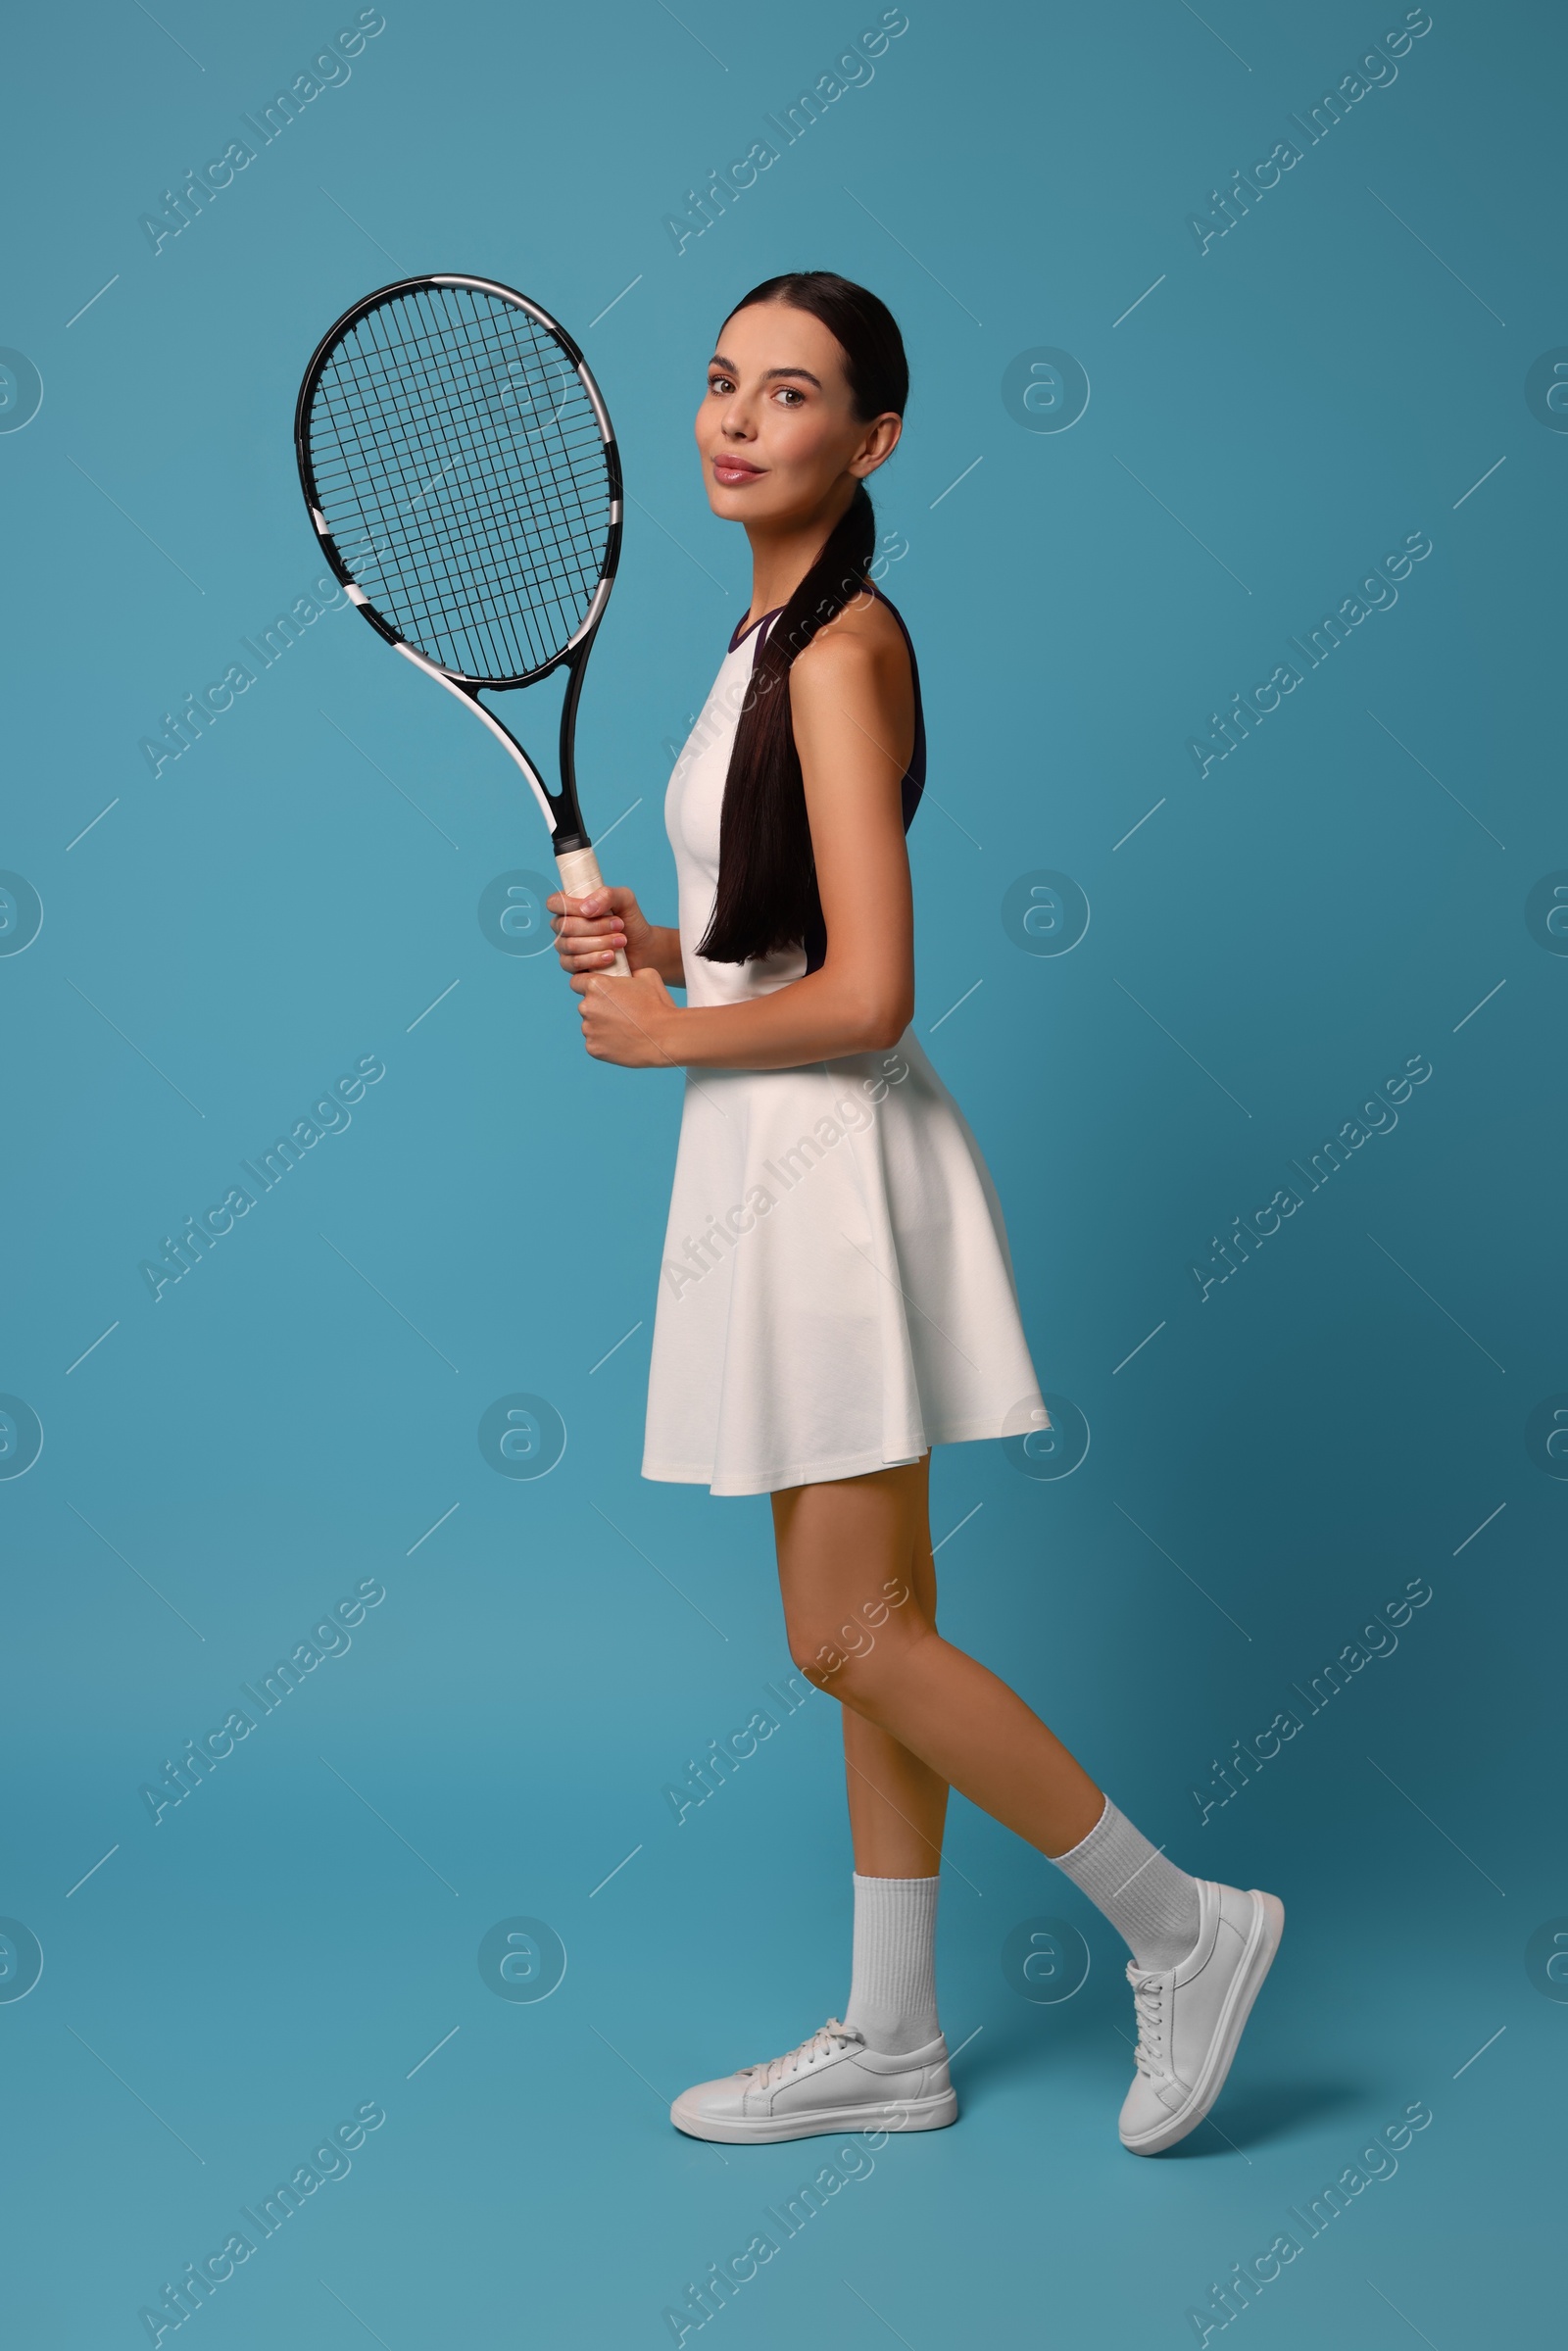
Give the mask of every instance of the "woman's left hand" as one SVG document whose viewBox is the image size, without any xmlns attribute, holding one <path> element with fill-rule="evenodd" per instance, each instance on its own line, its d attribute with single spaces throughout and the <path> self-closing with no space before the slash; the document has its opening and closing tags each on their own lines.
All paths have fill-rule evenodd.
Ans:
<svg viewBox="0 0 1568 2351">
<path fill-rule="evenodd" d="M 601 973 L 574 976 L 572 986 L 580 993 L 583 1042 L 590 1055 L 625 1067 L 673 1066 L 675 1057 L 666 1048 L 669 1026 L 679 1011 L 662 980 L 653 968 L 645 967 L 629 978 Z"/>
</svg>

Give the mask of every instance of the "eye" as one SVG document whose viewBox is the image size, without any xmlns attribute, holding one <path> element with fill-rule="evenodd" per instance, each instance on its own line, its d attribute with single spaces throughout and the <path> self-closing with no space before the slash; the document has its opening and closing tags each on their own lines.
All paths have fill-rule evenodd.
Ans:
<svg viewBox="0 0 1568 2351">
<path fill-rule="evenodd" d="M 712 373 L 709 379 L 709 389 L 710 393 L 730 392 L 735 388 L 731 379 L 719 373 Z"/>
<path fill-rule="evenodd" d="M 778 388 L 777 397 L 781 402 L 788 404 L 804 404 L 805 395 L 798 387 L 785 385 Z"/>
</svg>

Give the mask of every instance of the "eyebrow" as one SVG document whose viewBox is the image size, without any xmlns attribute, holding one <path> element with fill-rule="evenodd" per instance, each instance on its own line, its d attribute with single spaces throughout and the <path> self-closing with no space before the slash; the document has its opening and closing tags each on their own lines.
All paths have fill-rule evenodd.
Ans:
<svg viewBox="0 0 1568 2351">
<path fill-rule="evenodd" d="M 821 390 L 820 380 L 812 372 L 801 367 L 774 367 L 764 371 L 761 380 L 765 382 L 785 378 L 801 378 Z M 710 370 L 717 367 L 733 376 L 739 373 L 735 364 L 716 354 L 709 363 Z"/>
</svg>

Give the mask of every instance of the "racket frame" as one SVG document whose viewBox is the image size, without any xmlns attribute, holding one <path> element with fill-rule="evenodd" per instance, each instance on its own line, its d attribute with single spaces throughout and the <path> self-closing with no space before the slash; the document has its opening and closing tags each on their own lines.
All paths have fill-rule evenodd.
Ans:
<svg viewBox="0 0 1568 2351">
<path fill-rule="evenodd" d="M 622 536 L 623 489 L 618 450 L 605 403 L 581 351 L 569 333 L 537 303 L 502 283 L 477 276 L 451 272 L 411 277 L 382 286 L 350 307 L 323 335 L 308 366 L 296 403 L 294 438 L 301 484 L 314 528 L 330 568 L 364 617 L 401 655 L 463 701 L 475 713 L 517 765 L 543 810 L 564 888 L 579 896 L 601 885 L 598 867 L 578 806 L 574 754 L 575 719 L 585 666 L 614 580 Z M 351 329 L 381 305 L 416 292 L 445 287 L 467 288 L 497 297 L 524 313 L 557 342 L 579 377 L 602 434 L 610 488 L 610 522 L 600 581 L 588 612 L 569 641 L 548 661 L 526 673 L 479 678 L 445 667 L 408 642 L 400 630 L 373 605 L 344 560 L 320 510 L 309 443 L 309 422 L 316 390 L 331 353 Z M 535 684 L 564 664 L 568 673 L 561 716 L 558 758 L 561 787 L 553 794 L 519 740 L 479 699 L 480 688 L 501 692 Z M 615 968 L 623 973 L 624 957 L 617 955 Z"/>
</svg>

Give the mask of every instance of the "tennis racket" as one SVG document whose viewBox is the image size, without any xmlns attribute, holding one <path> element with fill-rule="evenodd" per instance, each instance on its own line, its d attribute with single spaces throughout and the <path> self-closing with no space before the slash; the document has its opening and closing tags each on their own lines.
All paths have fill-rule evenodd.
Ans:
<svg viewBox="0 0 1568 2351">
<path fill-rule="evenodd" d="M 465 702 L 516 762 L 546 816 L 564 891 L 580 898 L 603 879 L 578 806 L 574 761 L 575 721 L 585 665 L 614 579 L 622 527 L 620 462 L 605 403 L 573 339 L 537 304 L 504 285 L 469 275 L 407 278 L 365 297 L 336 321 L 313 355 L 297 398 L 295 440 L 302 490 L 326 561 L 366 619 L 399 653 Z M 560 725 L 558 788 L 552 792 L 526 751 L 479 694 L 531 686 L 565 663 L 567 675 Z"/>
</svg>

